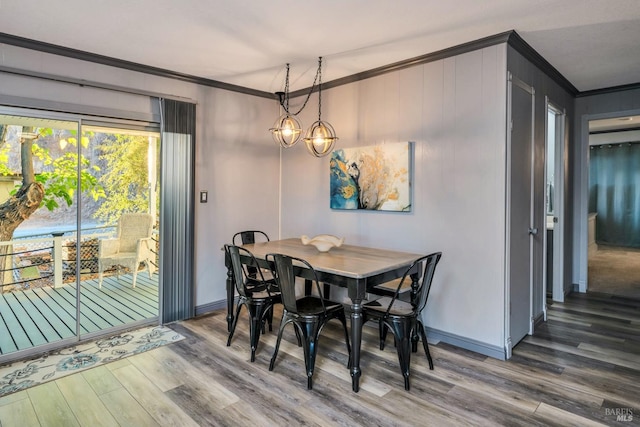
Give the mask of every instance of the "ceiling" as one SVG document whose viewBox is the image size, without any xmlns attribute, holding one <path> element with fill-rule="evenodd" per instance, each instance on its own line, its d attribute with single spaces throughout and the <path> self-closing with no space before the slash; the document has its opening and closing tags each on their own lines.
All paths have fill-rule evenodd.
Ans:
<svg viewBox="0 0 640 427">
<path fill-rule="evenodd" d="M 308 0 L 304 1 L 286 0 L 146 0 L 126 1 L 104 0 L 66 0 L 62 2 L 35 0 L 0 0 L 0 32 L 182 73 L 268 92 L 275 92 L 283 89 L 286 62 L 291 64 L 291 91 L 311 87 L 319 56 L 323 56 L 323 81 L 326 82 L 508 31 L 513 29 L 580 91 L 640 83 L 640 1 L 636 0 L 395 0 Z"/>
</svg>

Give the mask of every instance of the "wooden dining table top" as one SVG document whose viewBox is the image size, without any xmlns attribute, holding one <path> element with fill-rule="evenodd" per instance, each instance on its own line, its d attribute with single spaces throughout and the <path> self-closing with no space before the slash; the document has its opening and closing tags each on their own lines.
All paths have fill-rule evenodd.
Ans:
<svg viewBox="0 0 640 427">
<path fill-rule="evenodd" d="M 318 271 L 355 279 L 362 279 L 401 267 L 410 265 L 415 260 L 423 256 L 419 254 L 383 249 L 343 244 L 342 246 L 333 248 L 327 252 L 321 252 L 311 245 L 304 245 L 299 238 L 289 238 L 285 239 L 242 245 L 258 259 L 264 259 L 268 253 L 279 253 L 304 259 L 308 262 Z"/>
</svg>

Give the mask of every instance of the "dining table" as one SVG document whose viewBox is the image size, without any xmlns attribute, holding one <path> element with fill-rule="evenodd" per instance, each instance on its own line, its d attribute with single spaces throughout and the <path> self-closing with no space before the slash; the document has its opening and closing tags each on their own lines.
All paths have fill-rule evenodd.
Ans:
<svg viewBox="0 0 640 427">
<path fill-rule="evenodd" d="M 304 245 L 299 237 L 248 244 L 241 246 L 252 253 L 262 268 L 272 268 L 265 259 L 268 253 L 278 253 L 303 259 L 310 263 L 316 272 L 321 283 L 347 288 L 347 294 L 350 301 L 350 339 L 352 348 L 351 364 L 352 390 L 358 393 L 361 374 L 360 363 L 360 356 L 363 321 L 362 306 L 367 294 L 373 287 L 402 277 L 414 261 L 424 255 L 393 250 L 344 244 L 333 248 L 326 252 L 321 252 L 312 245 Z M 228 326 L 233 322 L 233 304 L 235 292 L 230 264 L 227 264 L 228 270 L 227 280 Z M 310 270 L 300 266 L 293 269 L 296 275 L 308 281 L 315 279 Z M 416 264 L 410 274 L 412 281 L 412 293 L 417 290 L 420 265 Z"/>
</svg>

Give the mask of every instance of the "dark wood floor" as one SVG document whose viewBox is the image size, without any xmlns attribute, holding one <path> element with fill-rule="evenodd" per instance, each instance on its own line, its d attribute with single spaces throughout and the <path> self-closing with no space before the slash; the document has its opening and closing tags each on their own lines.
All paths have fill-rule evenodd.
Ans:
<svg viewBox="0 0 640 427">
<path fill-rule="evenodd" d="M 255 363 L 249 363 L 247 318 L 242 318 L 231 346 L 225 347 L 227 337 L 225 313 L 221 311 L 170 326 L 187 337 L 182 341 L 0 399 L 0 424 L 4 427 L 12 425 L 125 425 L 277 426 L 292 425 L 323 426 L 410 426 L 479 425 L 538 426 L 640 425 L 640 301 L 631 302 L 604 295 L 573 295 L 564 304 L 550 305 L 548 321 L 516 347 L 511 360 L 501 361 L 441 343 L 431 345 L 436 370 L 430 371 L 423 353 L 412 356 L 412 390 L 405 392 L 392 340 L 383 352 L 378 349 L 375 328 L 365 328 L 362 361 L 363 376 L 360 393 L 352 393 L 345 349 L 339 324 L 328 325 L 321 340 L 313 391 L 307 391 L 301 349 L 296 346 L 294 333 L 289 329 L 273 373 L 267 370 L 275 339 L 275 332 L 262 337 Z M 44 400 L 58 402 L 54 411 L 50 403 L 43 409 Z"/>
</svg>

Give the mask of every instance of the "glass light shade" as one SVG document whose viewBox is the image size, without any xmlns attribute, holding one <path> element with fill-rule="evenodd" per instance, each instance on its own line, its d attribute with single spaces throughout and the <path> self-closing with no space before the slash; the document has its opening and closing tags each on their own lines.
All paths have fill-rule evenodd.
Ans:
<svg viewBox="0 0 640 427">
<path fill-rule="evenodd" d="M 335 135 L 335 131 L 330 123 L 320 120 L 313 123 L 308 130 L 304 138 L 308 151 L 316 157 L 323 157 L 330 153 L 335 143 L 338 138 Z"/>
<path fill-rule="evenodd" d="M 274 127 L 270 129 L 274 141 L 284 148 L 288 148 L 296 144 L 299 140 L 302 134 L 302 130 L 300 122 L 293 116 L 286 113 L 281 115 L 274 124 Z"/>
</svg>

